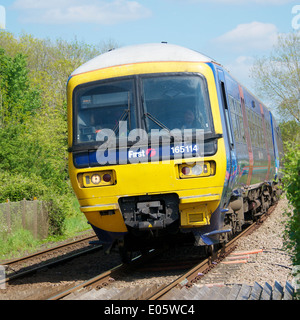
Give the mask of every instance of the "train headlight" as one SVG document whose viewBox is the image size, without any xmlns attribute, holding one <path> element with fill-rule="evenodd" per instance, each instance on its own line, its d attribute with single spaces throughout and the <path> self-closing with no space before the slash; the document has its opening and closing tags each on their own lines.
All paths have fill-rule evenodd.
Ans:
<svg viewBox="0 0 300 320">
<path fill-rule="evenodd" d="M 91 182 L 95 185 L 97 185 L 101 182 L 101 178 L 99 174 L 95 174 L 91 176 Z"/>
<path fill-rule="evenodd" d="M 196 163 L 192 165 L 185 164 L 179 165 L 178 164 L 179 174 L 179 178 L 184 179 L 189 178 L 204 177 L 214 175 L 216 166 L 214 161 L 207 161 L 200 163 Z"/>
<path fill-rule="evenodd" d="M 94 187 L 99 187 L 104 186 L 115 185 L 116 183 L 116 176 L 114 171 L 112 170 L 108 170 L 104 171 L 92 172 L 87 172 L 78 174 L 78 180 L 80 187 L 87 187 L 85 188 Z"/>
<path fill-rule="evenodd" d="M 201 174 L 203 171 L 202 166 L 198 164 L 196 164 L 196 165 L 192 167 L 192 174 L 195 175 L 201 175 Z"/>
</svg>

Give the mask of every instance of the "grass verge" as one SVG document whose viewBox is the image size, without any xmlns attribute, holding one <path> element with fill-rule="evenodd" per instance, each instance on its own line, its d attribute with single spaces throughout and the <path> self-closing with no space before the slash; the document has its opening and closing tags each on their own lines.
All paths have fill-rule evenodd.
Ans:
<svg viewBox="0 0 300 320">
<path fill-rule="evenodd" d="M 20 229 L 11 234 L 8 234 L 4 232 L 0 233 L 0 260 L 6 260 L 25 255 L 37 251 L 42 247 L 47 247 L 51 245 L 56 242 L 62 241 L 75 236 L 80 232 L 91 229 L 84 215 L 79 213 L 79 214 L 73 216 L 65 219 L 65 231 L 63 235 L 57 236 L 51 236 L 45 239 L 41 240 L 34 239 L 32 234 L 29 230 Z"/>
</svg>

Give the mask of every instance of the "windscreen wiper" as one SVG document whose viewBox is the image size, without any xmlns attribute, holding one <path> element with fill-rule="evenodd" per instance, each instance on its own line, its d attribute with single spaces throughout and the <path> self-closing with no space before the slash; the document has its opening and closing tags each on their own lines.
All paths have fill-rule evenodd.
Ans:
<svg viewBox="0 0 300 320">
<path fill-rule="evenodd" d="M 170 133 L 170 129 L 162 123 L 155 117 L 148 112 L 146 112 L 144 102 L 144 98 L 142 95 L 141 98 L 142 112 L 144 113 L 144 117 L 147 117 L 156 124 L 163 129 L 167 130 L 168 132 L 169 133 Z"/>
<path fill-rule="evenodd" d="M 131 130 L 131 119 L 130 114 L 131 110 L 130 109 L 130 94 L 128 91 L 128 96 L 127 109 L 124 110 L 117 122 L 113 129 L 113 132 L 116 133 L 119 128 L 119 122 L 121 121 L 125 121 L 128 117 L 129 123 L 129 130 Z"/>
<path fill-rule="evenodd" d="M 144 113 L 145 114 L 143 115 L 147 117 L 160 127 L 167 130 L 170 134 L 170 129 L 162 123 L 155 117 L 148 112 Z"/>
<path fill-rule="evenodd" d="M 118 131 L 119 127 L 119 122 L 121 121 L 125 121 L 128 117 L 128 116 L 130 113 L 130 109 L 125 109 L 120 117 L 116 123 L 113 129 L 113 132 L 116 133 Z M 131 128 L 131 124 L 129 124 L 129 128 Z M 130 120 L 130 117 L 129 118 Z"/>
</svg>

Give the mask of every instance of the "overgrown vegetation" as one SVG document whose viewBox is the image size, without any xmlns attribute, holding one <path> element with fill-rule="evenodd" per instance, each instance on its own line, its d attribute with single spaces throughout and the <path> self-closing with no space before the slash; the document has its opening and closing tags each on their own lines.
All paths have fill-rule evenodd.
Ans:
<svg viewBox="0 0 300 320">
<path fill-rule="evenodd" d="M 50 235 L 61 235 L 65 233 L 66 217 L 76 217 L 79 209 L 68 178 L 67 145 L 66 83 L 71 72 L 83 63 L 108 49 L 117 46 L 112 41 L 104 42 L 95 47 L 76 40 L 69 42 L 59 39 L 54 42 L 46 39 L 38 39 L 26 34 L 17 37 L 8 32 L 0 30 L 0 202 L 10 201 L 31 200 L 35 197 L 41 200 L 45 200 L 49 203 L 50 217 Z"/>
<path fill-rule="evenodd" d="M 267 99 L 272 102 L 281 118 L 280 127 L 284 144 L 284 176 L 283 180 L 287 198 L 291 207 L 292 213 L 288 213 L 289 219 L 286 229 L 286 246 L 293 254 L 293 262 L 295 266 L 300 266 L 300 121 L 300 39 L 300 32 L 293 32 L 289 34 L 283 34 L 278 36 L 278 42 L 269 56 L 257 60 L 253 68 L 252 76 L 256 81 L 256 86 L 262 97 Z M 297 276 L 300 277 L 300 269 Z"/>
<path fill-rule="evenodd" d="M 0 261 L 20 256 L 34 252 L 43 246 L 50 247 L 56 242 L 73 236 L 79 232 L 87 229 L 87 222 L 85 216 L 78 212 L 79 213 L 74 213 L 64 221 L 65 229 L 64 234 L 60 235 L 50 235 L 47 239 L 39 240 L 35 239 L 30 231 L 22 229 L 16 230 L 13 234 L 4 233 L 6 234 L 0 232 Z"/>
<path fill-rule="evenodd" d="M 34 248 L 38 246 L 40 242 L 34 238 L 31 232 L 27 230 L 21 229 L 10 235 L 6 235 L 5 240 L 6 241 L 0 241 L 0 260 L 5 260 L 10 258 L 11 257 L 17 256 L 17 252 L 19 252 L 21 247 L 23 252 L 31 252 Z"/>
<path fill-rule="evenodd" d="M 300 32 L 292 32 L 287 34 L 281 34 L 278 36 L 278 40 L 271 53 L 267 56 L 256 60 L 252 71 L 252 75 L 255 80 L 257 92 L 268 101 L 270 101 L 277 112 L 282 118 L 283 122 L 294 120 L 299 124 L 300 118 L 300 103 L 299 105 L 300 93 L 299 85 L 300 83 L 300 58 L 299 54 L 300 50 Z"/>
<path fill-rule="evenodd" d="M 288 200 L 291 205 L 291 212 L 287 212 L 289 218 L 288 223 L 286 227 L 286 247 L 294 253 L 293 258 L 293 262 L 295 266 L 300 266 L 300 144 L 286 143 L 286 152 L 284 164 L 284 179 L 283 177 L 284 188 Z M 297 270 L 295 276 L 300 277 L 300 270 Z M 300 295 L 300 291 L 298 294 Z"/>
</svg>

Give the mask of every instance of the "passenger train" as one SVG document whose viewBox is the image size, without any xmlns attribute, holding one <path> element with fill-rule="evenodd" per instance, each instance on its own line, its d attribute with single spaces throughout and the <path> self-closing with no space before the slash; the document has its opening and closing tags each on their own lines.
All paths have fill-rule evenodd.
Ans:
<svg viewBox="0 0 300 320">
<path fill-rule="evenodd" d="M 282 155 L 282 142 L 279 128 L 272 114 L 265 105 L 236 80 L 216 61 L 195 51 L 166 43 L 136 45 L 119 48 L 100 55 L 82 65 L 71 74 L 67 83 L 68 117 L 69 173 L 73 188 L 80 204 L 80 208 L 93 228 L 101 243 L 108 249 L 117 244 L 125 261 L 130 252 L 163 245 L 163 242 L 180 242 L 189 239 L 195 246 L 210 246 L 228 241 L 234 233 L 241 231 L 246 224 L 258 218 L 279 197 L 280 170 Z"/>
</svg>

